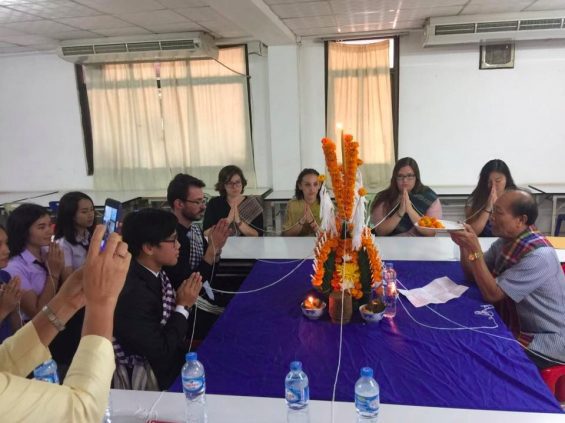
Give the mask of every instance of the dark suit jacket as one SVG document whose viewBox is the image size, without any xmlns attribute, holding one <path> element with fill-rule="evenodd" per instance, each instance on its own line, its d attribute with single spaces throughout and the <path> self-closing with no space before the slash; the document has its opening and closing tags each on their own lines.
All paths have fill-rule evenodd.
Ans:
<svg viewBox="0 0 565 423">
<path fill-rule="evenodd" d="M 177 229 L 178 240 L 180 244 L 179 257 L 176 266 L 166 266 L 164 269 L 168 276 L 175 290 L 179 287 L 182 282 L 186 279 L 194 272 L 200 272 L 203 278 L 203 281 L 212 281 L 212 269 L 214 268 L 203 260 L 200 263 L 196 268 L 192 268 L 189 262 L 190 242 L 187 236 L 188 229 L 179 223 L 177 223 Z M 204 255 L 208 245 L 206 239 L 203 237 L 203 243 Z M 204 293 L 201 290 L 201 295 Z"/>
<path fill-rule="evenodd" d="M 114 319 L 114 335 L 127 354 L 136 354 L 147 358 L 155 374 L 161 390 L 167 390 L 175 379 L 180 374 L 187 348 L 185 341 L 188 326 L 187 319 L 180 313 L 173 311 L 165 327 L 160 324 L 163 311 L 161 281 L 134 259 L 132 259 L 124 287 L 119 297 Z"/>
</svg>

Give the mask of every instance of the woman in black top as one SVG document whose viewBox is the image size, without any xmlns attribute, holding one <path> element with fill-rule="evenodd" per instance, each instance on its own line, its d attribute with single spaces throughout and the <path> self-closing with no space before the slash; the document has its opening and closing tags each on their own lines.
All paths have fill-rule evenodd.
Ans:
<svg viewBox="0 0 565 423">
<path fill-rule="evenodd" d="M 203 225 L 204 234 L 207 234 L 211 227 L 217 223 L 221 218 L 227 218 L 231 226 L 232 234 L 238 236 L 262 236 L 263 230 L 263 209 L 259 199 L 254 196 L 244 196 L 243 193 L 247 182 L 241 169 L 234 165 L 228 165 L 220 170 L 215 188 L 221 195 L 210 200 L 206 208 Z"/>
</svg>

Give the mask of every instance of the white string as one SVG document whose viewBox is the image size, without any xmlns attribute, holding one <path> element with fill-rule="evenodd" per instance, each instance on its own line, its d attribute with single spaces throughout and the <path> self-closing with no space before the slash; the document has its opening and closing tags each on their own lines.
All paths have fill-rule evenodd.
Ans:
<svg viewBox="0 0 565 423">
<path fill-rule="evenodd" d="M 235 295 L 242 294 L 246 294 L 258 292 L 271 287 L 281 282 L 296 271 L 308 258 L 305 258 L 300 261 L 291 271 L 277 280 L 265 286 L 259 288 L 246 291 L 226 291 L 213 288 L 211 289 L 215 292 L 226 294 L 231 294 Z"/>
<path fill-rule="evenodd" d="M 560 365 L 565 365 L 565 362 L 558 361 L 530 349 L 523 345 L 517 339 L 486 332 L 482 329 L 496 329 L 493 327 L 468 327 L 452 320 L 427 306 L 425 306 L 446 320 L 460 327 L 461 328 L 443 328 L 427 325 L 416 320 L 408 311 L 403 302 L 399 300 L 403 308 L 414 322 L 426 328 L 440 330 L 468 330 L 500 339 L 517 343 L 522 348 L 532 354 L 550 362 Z M 480 311 L 475 311 L 475 314 L 483 314 L 488 309 L 484 308 Z M 406 288 L 398 279 L 396 281 Z"/>
<path fill-rule="evenodd" d="M 345 291 L 343 285 L 344 281 L 345 269 L 345 260 L 342 260 L 341 291 L 342 291 L 341 302 L 340 332 L 339 341 L 338 356 L 338 360 L 336 372 L 334 382 L 332 394 L 331 407 L 331 422 L 334 423 L 334 413 L 335 395 L 341 364 L 342 351 L 343 331 L 343 324 L 344 302 Z M 342 230 L 344 234 L 344 249 L 345 247 L 346 233 Z M 343 252 L 347 253 L 346 251 Z"/>
<path fill-rule="evenodd" d="M 440 317 L 459 327 L 441 327 L 431 326 L 420 322 L 412 316 L 412 315 L 408 310 L 399 296 L 398 300 L 410 318 L 416 323 L 424 327 L 432 329 L 443 330 L 460 330 L 483 329 L 495 329 L 499 327 L 494 318 L 494 314 L 491 310 L 495 308 L 491 305 L 482 305 L 482 310 L 476 311 L 475 310 L 475 314 L 479 315 L 483 315 L 489 318 L 495 325 L 493 326 L 468 327 L 452 320 L 427 305 L 423 306 L 434 313 Z M 407 287 L 398 279 L 396 279 L 397 284 L 399 284 L 402 288 L 407 289 Z"/>
</svg>

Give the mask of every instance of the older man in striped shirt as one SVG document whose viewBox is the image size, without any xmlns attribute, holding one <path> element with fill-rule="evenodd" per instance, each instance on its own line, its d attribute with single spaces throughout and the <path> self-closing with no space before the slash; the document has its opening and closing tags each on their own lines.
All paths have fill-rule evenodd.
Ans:
<svg viewBox="0 0 565 423">
<path fill-rule="evenodd" d="M 491 220 L 493 234 L 500 237 L 484 255 L 477 237 L 470 227 L 466 225 L 466 230 L 451 233 L 451 238 L 461 249 L 461 263 L 468 278 L 476 282 L 484 299 L 492 303 L 511 300 L 515 305 L 519 325 L 518 340 L 525 348 L 526 353 L 539 368 L 549 367 L 565 361 L 565 277 L 555 251 L 547 239 L 536 230 L 534 224 L 538 214 L 537 204 L 528 192 L 521 190 L 512 190 L 502 195 L 494 205 Z"/>
</svg>

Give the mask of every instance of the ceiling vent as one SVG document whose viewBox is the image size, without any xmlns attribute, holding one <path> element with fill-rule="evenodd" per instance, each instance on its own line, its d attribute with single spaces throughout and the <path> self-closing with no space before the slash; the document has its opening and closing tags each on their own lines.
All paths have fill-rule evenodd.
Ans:
<svg viewBox="0 0 565 423">
<path fill-rule="evenodd" d="M 448 17 L 428 18 L 425 28 L 424 46 L 476 43 L 481 43 L 499 40 L 531 40 L 565 38 L 565 11 L 548 11 L 544 12 L 525 12 L 517 14 L 463 15 Z"/>
<path fill-rule="evenodd" d="M 192 33 L 172 34 L 164 34 L 146 37 L 133 37 L 107 38 L 88 40 L 64 41 L 58 49 L 59 56 L 65 60 L 75 63 L 82 64 L 116 63 L 181 60 L 185 59 L 218 58 L 218 50 L 212 37 L 205 33 L 196 32 Z"/>
</svg>

